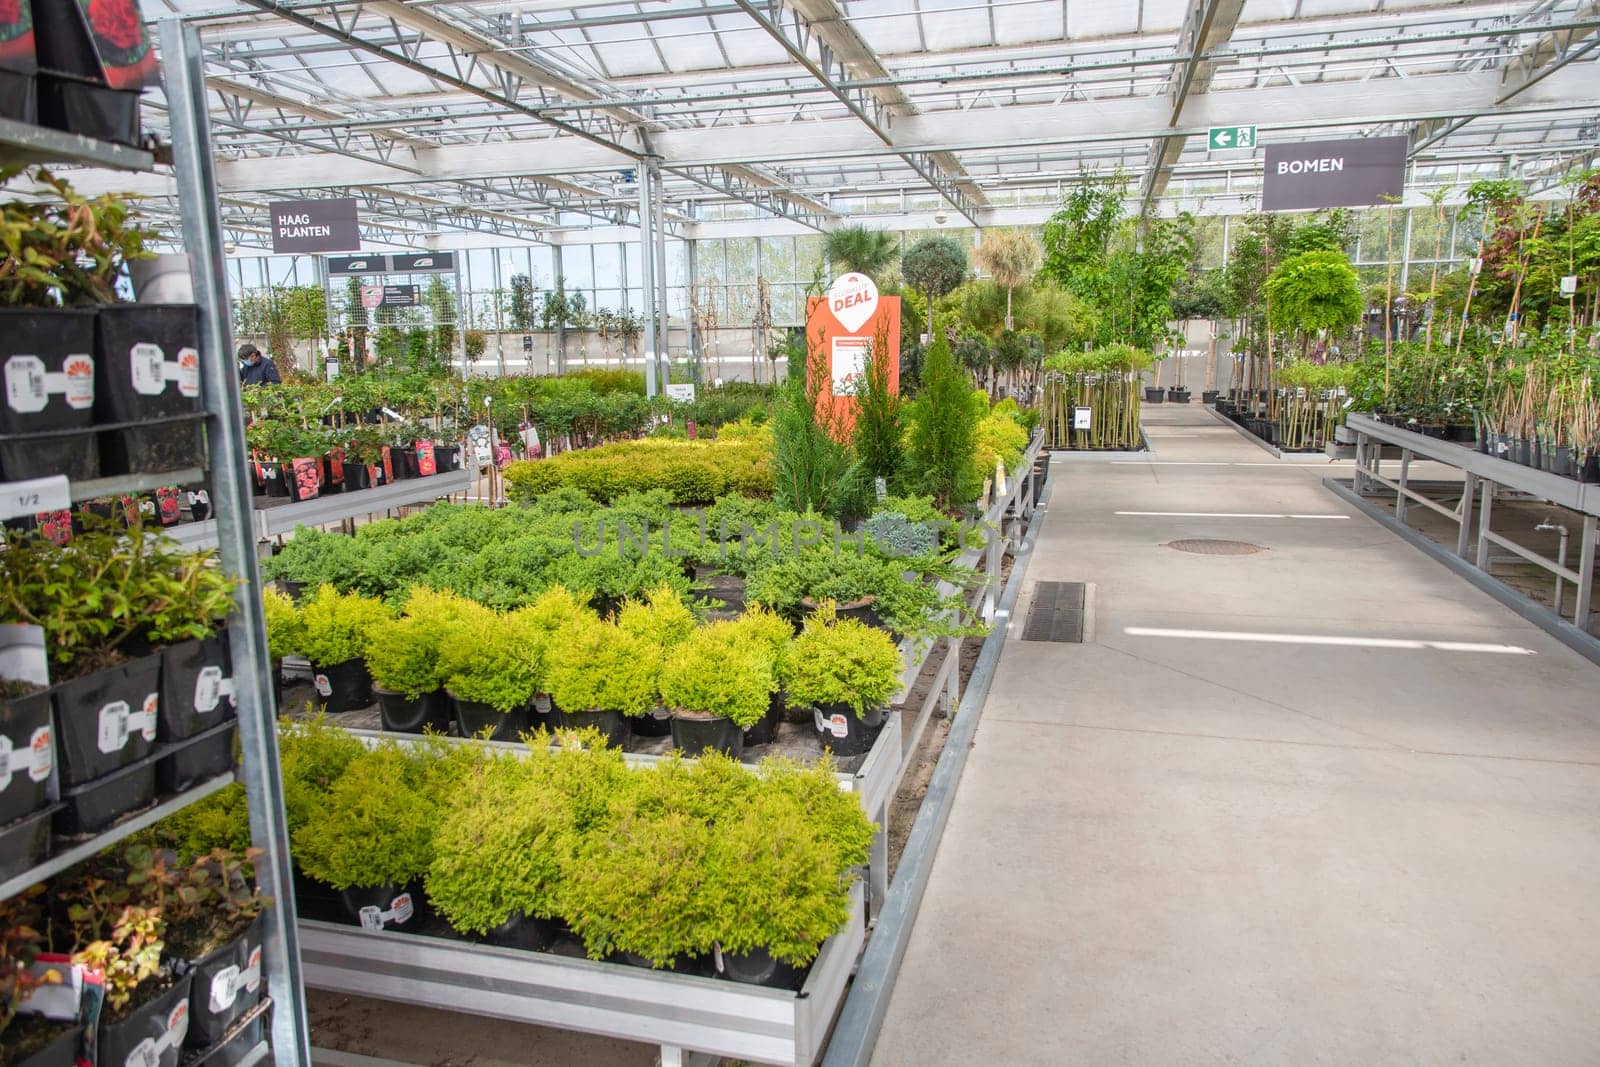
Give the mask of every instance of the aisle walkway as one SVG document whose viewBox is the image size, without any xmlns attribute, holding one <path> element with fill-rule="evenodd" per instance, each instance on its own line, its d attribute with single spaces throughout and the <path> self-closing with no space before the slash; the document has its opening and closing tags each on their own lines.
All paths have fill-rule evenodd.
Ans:
<svg viewBox="0 0 1600 1067">
<path fill-rule="evenodd" d="M 1154 462 L 1062 461 L 1052 465 L 1052 502 L 877 1047 L 875 1065 L 1528 1064 L 1600 1064 L 1600 671 L 1338 501 L 1319 485 L 1325 466 L 1280 465 L 1199 407 L 1148 410 Z M 1092 582 L 1092 629 L 1082 646 L 1019 641 L 1031 587 L 1039 580 Z M 1232 539 L 1265 547 L 1254 555 L 1198 556 L 1164 546 L 1180 538 Z"/>
</svg>

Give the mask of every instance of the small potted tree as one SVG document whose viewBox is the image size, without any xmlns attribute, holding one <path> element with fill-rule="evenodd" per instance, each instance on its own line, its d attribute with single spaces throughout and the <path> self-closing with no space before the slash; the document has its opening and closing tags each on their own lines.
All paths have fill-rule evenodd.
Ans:
<svg viewBox="0 0 1600 1067">
<path fill-rule="evenodd" d="M 75 1019 L 50 1018 L 39 1011 L 39 1002 L 30 1002 L 35 990 L 65 984 L 62 968 L 41 963 L 39 957 L 47 947 L 42 910 L 43 885 L 38 885 L 0 903 L 0 1062 L 28 1067 L 76 1067 L 84 1026 Z"/>
<path fill-rule="evenodd" d="M 630 720 L 650 711 L 658 698 L 660 656 L 653 645 L 608 623 L 598 622 L 577 627 L 549 645 L 545 652 L 546 686 L 561 725 L 568 728 L 597 728 L 611 746 L 622 747 L 628 741 Z"/>
<path fill-rule="evenodd" d="M 823 613 L 809 619 L 791 649 L 788 672 L 788 699 L 813 707 L 817 733 L 822 744 L 841 756 L 865 753 L 882 722 L 886 705 L 899 688 L 901 657 L 889 635 L 853 619 L 831 620 Z"/>
<path fill-rule="evenodd" d="M 690 757 L 709 749 L 737 758 L 743 753 L 744 731 L 760 722 L 769 711 L 771 694 L 778 688 L 771 669 L 771 650 L 725 624 L 709 624 L 667 654 L 661 673 L 661 693 L 672 714 L 671 725 L 674 745 Z"/>
<path fill-rule="evenodd" d="M 330 585 L 321 585 L 299 610 L 304 631 L 301 637 L 302 652 L 311 661 L 318 710 L 332 714 L 368 706 L 372 701 L 372 680 L 363 657 L 372 628 L 391 615 L 383 602 L 353 594 L 340 593 Z"/>
<path fill-rule="evenodd" d="M 293 856 L 308 876 L 336 890 L 348 917 L 367 930 L 410 930 L 421 924 L 416 892 L 433 859 L 433 828 L 439 814 L 434 801 L 418 786 L 423 773 L 413 758 L 391 743 L 354 755 L 316 804 L 309 817 L 292 835 Z"/>
</svg>

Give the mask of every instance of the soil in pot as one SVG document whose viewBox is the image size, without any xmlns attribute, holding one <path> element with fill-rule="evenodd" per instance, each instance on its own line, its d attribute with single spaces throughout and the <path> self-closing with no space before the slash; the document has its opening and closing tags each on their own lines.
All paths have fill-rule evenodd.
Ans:
<svg viewBox="0 0 1600 1067">
<path fill-rule="evenodd" d="M 841 704 L 824 704 L 813 707 L 814 723 L 820 743 L 839 756 L 856 755 L 867 752 L 875 739 L 883 720 L 883 709 L 869 709 L 858 716 L 849 705 Z"/>
<path fill-rule="evenodd" d="M 669 711 L 663 707 L 658 707 L 644 714 L 628 717 L 629 730 L 632 736 L 654 738 L 672 735 L 672 717 Z"/>
<path fill-rule="evenodd" d="M 609 747 L 624 748 L 630 736 L 629 719 L 622 712 L 613 710 L 597 710 L 569 711 L 563 708 L 557 708 L 558 723 L 565 729 L 578 729 L 595 728 L 601 730 Z"/>
<path fill-rule="evenodd" d="M 96 370 L 94 358 L 94 313 L 83 309 L 0 309 L 0 373 L 5 379 L 5 401 L 0 407 L 0 436 L 47 433 L 59 434 L 35 439 L 0 439 L 0 480 L 13 481 L 64 474 L 72 481 L 91 479 L 100 475 L 98 444 L 94 432 L 70 433 L 93 426 L 95 420 Z"/>
<path fill-rule="evenodd" d="M 161 656 L 160 652 L 57 684 L 54 694 L 55 732 L 62 759 L 62 784 L 69 787 L 94 780 L 146 756 L 157 736 Z"/>
<path fill-rule="evenodd" d="M 317 696 L 317 710 L 329 714 L 336 714 L 369 706 L 373 702 L 371 677 L 363 658 L 355 657 L 338 664 L 326 666 L 313 665 L 313 683 Z"/>
<path fill-rule="evenodd" d="M 348 919 L 367 931 L 411 932 L 422 925 L 423 909 L 420 905 L 420 889 L 414 886 L 399 887 L 391 885 L 372 887 L 353 887 L 340 892 L 339 897 Z"/>
<path fill-rule="evenodd" d="M 142 421 L 200 412 L 200 373 L 198 349 L 198 311 L 195 305 L 126 304 L 103 307 L 98 312 L 96 346 L 99 374 L 95 410 L 104 422 Z M 203 465 L 204 454 L 198 420 L 108 432 L 102 435 L 102 467 L 106 473 L 167 471 Z"/>
<path fill-rule="evenodd" d="M 428 727 L 443 733 L 453 719 L 450 699 L 444 691 L 440 690 L 424 694 L 413 700 L 401 693 L 373 685 L 373 692 L 378 702 L 382 729 L 389 732 L 421 733 Z"/>
<path fill-rule="evenodd" d="M 687 715 L 676 711 L 670 720 L 673 745 L 687 757 L 694 757 L 709 749 L 736 758 L 742 755 L 744 744 L 744 730 L 726 716 Z"/>
<path fill-rule="evenodd" d="M 157 750 L 157 788 L 162 794 L 183 792 L 230 770 L 234 763 L 234 738 L 238 729 L 236 721 L 228 721 L 190 739 L 164 746 Z"/>
<path fill-rule="evenodd" d="M 785 708 L 785 695 L 780 689 L 771 694 L 767 711 L 761 720 L 744 731 L 744 745 L 749 746 L 767 744 L 776 739 L 778 724 L 783 720 Z"/>
<path fill-rule="evenodd" d="M 55 743 L 52 725 L 51 700 L 48 691 L 42 690 L 31 694 L 0 700 L 0 826 L 41 809 L 48 801 L 47 788 L 50 775 L 55 763 Z"/>
<path fill-rule="evenodd" d="M 806 974 L 806 969 L 776 959 L 765 949 L 757 948 L 743 953 L 718 952 L 719 972 L 721 977 L 738 983 L 796 990 L 802 985 Z"/>
<path fill-rule="evenodd" d="M 183 740 L 219 724 L 235 715 L 234 685 L 226 636 L 220 633 L 209 638 L 184 641 L 166 647 L 163 652 L 161 699 L 157 725 L 157 738 L 162 741 Z"/>
<path fill-rule="evenodd" d="M 96 1063 L 108 1067 L 177 1067 L 189 1028 L 192 974 L 174 980 L 162 992 L 138 1004 L 114 1022 L 103 1016 L 98 1030 Z"/>
<path fill-rule="evenodd" d="M 551 919 L 525 916 L 521 911 L 513 913 L 504 923 L 490 929 L 480 940 L 495 946 L 530 951 L 544 951 L 554 943 L 559 933 L 558 923 Z"/>
<path fill-rule="evenodd" d="M 51 853 L 53 816 L 60 806 L 50 805 L 0 828 L 0 881 L 7 881 L 36 865 Z"/>
<path fill-rule="evenodd" d="M 506 713 L 484 703 L 464 700 L 450 693 L 449 698 L 453 707 L 458 731 L 462 737 L 481 737 L 486 730 L 491 741 L 516 741 L 531 730 L 530 710 L 525 706 Z"/>
<path fill-rule="evenodd" d="M 193 982 L 190 1000 L 190 1024 L 185 1047 L 192 1051 L 207 1049 L 219 1043 L 232 1025 L 258 1002 L 265 989 L 265 978 L 262 961 L 265 917 L 257 915 L 244 930 L 226 944 L 193 962 Z"/>
<path fill-rule="evenodd" d="M 157 757 L 149 756 L 131 765 L 84 784 L 62 789 L 62 807 L 55 813 L 54 830 L 59 836 L 68 837 L 97 833 L 111 826 L 125 815 L 145 808 L 154 802 L 156 795 Z"/>
<path fill-rule="evenodd" d="M 0 1062 L 18 1067 L 76 1067 L 84 1028 L 81 1024 L 46 1019 L 41 1016 L 19 1014 L 11 1022 L 0 1045 Z"/>
</svg>

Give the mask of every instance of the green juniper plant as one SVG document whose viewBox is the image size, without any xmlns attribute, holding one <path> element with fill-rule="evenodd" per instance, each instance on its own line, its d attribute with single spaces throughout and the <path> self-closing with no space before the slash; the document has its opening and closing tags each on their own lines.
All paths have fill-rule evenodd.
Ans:
<svg viewBox="0 0 1600 1067">
<path fill-rule="evenodd" d="M 433 859 L 433 833 L 438 814 L 436 802 L 417 787 L 418 770 L 411 755 L 391 743 L 356 754 L 316 804 L 310 818 L 292 834 L 294 859 L 309 876 L 340 890 L 356 887 L 403 886 L 424 875 Z"/>
<path fill-rule="evenodd" d="M 513 615 L 499 615 L 483 612 L 453 628 L 448 640 L 440 650 L 445 688 L 458 699 L 489 705 L 502 713 L 509 713 L 530 703 L 542 688 L 543 651 L 539 635 L 525 620 Z"/>
<path fill-rule="evenodd" d="M 546 653 L 546 690 L 561 709 L 574 712 L 597 710 L 619 711 L 629 715 L 640 715 L 652 709 L 658 692 L 661 654 L 654 644 L 607 623 L 597 621 L 572 628 L 551 644 Z"/>
<path fill-rule="evenodd" d="M 300 615 L 304 630 L 301 639 L 302 651 L 314 666 L 332 666 L 363 655 L 372 629 L 391 615 L 383 602 L 352 594 L 341 594 L 331 586 L 323 585 L 301 606 Z"/>
<path fill-rule="evenodd" d="M 898 690 L 902 665 L 899 652 L 888 635 L 851 618 L 831 620 L 822 613 L 809 619 L 792 646 L 787 693 L 792 701 L 816 705 L 846 705 L 859 716 L 868 709 L 885 706 Z"/>
</svg>

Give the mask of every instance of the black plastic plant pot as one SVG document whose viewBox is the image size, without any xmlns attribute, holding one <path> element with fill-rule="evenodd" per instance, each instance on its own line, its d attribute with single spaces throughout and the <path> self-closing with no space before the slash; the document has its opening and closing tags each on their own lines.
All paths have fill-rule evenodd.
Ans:
<svg viewBox="0 0 1600 1067">
<path fill-rule="evenodd" d="M 223 1046 L 208 1054 L 202 1062 L 208 1067 L 236 1067 L 251 1058 L 253 1050 L 266 1038 L 264 1019 L 258 1016 L 240 1030 Z"/>
<path fill-rule="evenodd" d="M 144 758 L 156 740 L 162 656 L 159 652 L 56 685 L 54 692 L 55 732 L 62 759 L 62 785 L 71 786 L 89 782 Z"/>
<path fill-rule="evenodd" d="M 263 465 L 264 483 L 264 496 L 271 498 L 282 498 L 290 496 L 288 486 L 284 479 L 284 471 L 282 463 L 268 463 Z"/>
<path fill-rule="evenodd" d="M 37 101 L 35 75 L 0 67 L 0 118 L 32 125 L 37 124 Z"/>
<path fill-rule="evenodd" d="M 784 693 L 780 690 L 771 694 L 767 711 L 757 723 L 744 730 L 743 737 L 745 746 L 756 746 L 770 743 L 776 739 L 778 724 L 782 721 L 785 704 Z"/>
<path fill-rule="evenodd" d="M 331 922 L 343 922 L 348 921 L 340 893 L 329 886 L 306 875 L 297 868 L 293 873 L 294 898 L 297 918 Z"/>
<path fill-rule="evenodd" d="M 461 451 L 459 445 L 451 445 L 435 444 L 435 451 L 436 467 L 438 472 L 442 473 L 459 469 L 461 465 L 460 456 Z"/>
<path fill-rule="evenodd" d="M 458 732 L 463 737 L 484 737 L 486 730 L 489 741 L 516 741 L 531 729 L 529 709 L 525 706 L 509 712 L 502 712 L 489 704 L 468 700 L 449 694 L 448 698 L 451 704 Z"/>
<path fill-rule="evenodd" d="M 1209 405 L 1217 402 L 1220 394 L 1218 390 L 1204 390 L 1202 393 L 1202 403 Z"/>
<path fill-rule="evenodd" d="M 234 738 L 238 729 L 235 720 L 220 724 L 201 734 L 157 750 L 157 789 L 162 794 L 180 793 L 228 772 L 234 765 Z"/>
<path fill-rule="evenodd" d="M 26 816 L 0 828 L 0 881 L 7 881 L 35 866 L 50 855 L 52 840 L 52 818 L 60 805 L 52 805 Z"/>
<path fill-rule="evenodd" d="M 0 409 L 0 479 L 14 481 L 64 474 L 72 481 L 92 479 L 101 473 L 96 434 L 88 430 L 95 422 L 96 365 L 94 358 L 94 312 L 85 310 L 0 308 L 0 377 L 4 377 L 4 399 Z M 14 436 L 49 432 L 51 436 L 28 439 Z M 84 433 L 59 433 L 84 428 Z"/>
<path fill-rule="evenodd" d="M 632 736 L 654 738 L 669 736 L 672 732 L 672 717 L 665 708 L 658 707 L 643 714 L 628 717 L 629 730 Z"/>
<path fill-rule="evenodd" d="M 263 963 L 264 917 L 258 915 L 236 939 L 193 963 L 189 1029 L 185 1044 L 190 1051 L 206 1050 L 220 1043 L 231 1026 L 260 1001 L 266 985 Z"/>
<path fill-rule="evenodd" d="M 235 704 L 231 665 L 226 637 L 221 633 L 209 638 L 184 641 L 166 647 L 163 652 L 161 699 L 157 727 L 157 739 L 161 742 L 186 739 L 234 717 Z"/>
<path fill-rule="evenodd" d="M 720 952 L 720 975 L 728 980 L 745 984 L 787 989 L 799 989 L 804 980 L 806 969 L 776 959 L 765 949 L 757 948 L 743 953 Z"/>
<path fill-rule="evenodd" d="M 422 733 L 427 726 L 441 732 L 445 731 L 452 720 L 452 709 L 450 698 L 441 690 L 423 694 L 416 699 L 409 699 L 402 693 L 385 689 L 375 684 L 372 689 L 379 705 L 381 726 L 384 731 L 403 733 Z"/>
<path fill-rule="evenodd" d="M 343 465 L 343 486 L 345 491 L 358 491 L 372 488 L 372 475 L 371 468 L 364 463 L 347 460 Z"/>
<path fill-rule="evenodd" d="M 156 757 L 147 758 L 86 784 L 62 789 L 63 806 L 56 814 L 55 831 L 59 836 L 70 837 L 97 833 L 108 828 L 125 815 L 143 809 L 153 803 L 156 795 Z"/>
<path fill-rule="evenodd" d="M 1144 399 L 1146 403 L 1159 403 L 1163 402 L 1164 396 L 1164 391 L 1158 387 L 1146 387 L 1144 390 Z"/>
<path fill-rule="evenodd" d="M 201 410 L 198 311 L 195 305 L 129 304 L 101 307 L 98 312 L 96 350 L 100 381 L 96 393 L 96 413 L 103 422 L 141 421 L 197 413 Z M 200 466 L 204 457 L 199 421 L 122 429 L 102 435 L 102 466 L 107 474 L 172 470 Z"/>
<path fill-rule="evenodd" d="M 547 694 L 538 694 L 530 704 L 528 710 L 531 728 L 535 730 L 542 729 L 547 732 L 553 732 L 559 725 L 558 717 L 551 700 Z"/>
<path fill-rule="evenodd" d="M 674 746 L 687 757 L 696 756 L 707 750 L 716 751 L 735 758 L 742 756 L 744 744 L 744 733 L 742 728 L 725 716 L 717 716 L 708 718 L 690 717 L 674 714 L 671 719 L 671 733 Z"/>
<path fill-rule="evenodd" d="M 140 139 L 139 91 L 113 89 L 82 79 L 42 70 L 37 76 L 37 106 L 40 125 L 97 139 L 137 147 Z"/>
<path fill-rule="evenodd" d="M 494 946 L 529 951 L 544 951 L 554 943 L 559 933 L 558 923 L 552 919 L 529 917 L 519 911 L 514 913 L 503 923 L 487 931 L 481 940 Z"/>
<path fill-rule="evenodd" d="M 96 1063 L 106 1067 L 178 1067 L 190 1025 L 190 1000 L 192 988 L 192 972 L 174 980 L 166 991 L 134 1009 L 122 1020 L 115 1022 L 102 1021 L 98 1029 Z"/>
<path fill-rule="evenodd" d="M 599 710 L 569 711 L 563 708 L 558 710 L 558 721 L 564 729 L 599 729 L 605 737 L 608 747 L 624 748 L 630 736 L 629 718 L 621 712 L 614 710 Z"/>
<path fill-rule="evenodd" d="M 372 887 L 353 887 L 339 893 L 348 920 L 368 931 L 408 932 L 422 925 L 423 915 L 419 889 L 414 886 L 398 887 L 390 884 Z"/>
<path fill-rule="evenodd" d="M 316 694 L 317 710 L 328 714 L 337 714 L 369 706 L 373 702 L 371 678 L 363 658 L 355 657 L 334 665 L 322 666 L 313 664 L 313 683 Z"/>
<path fill-rule="evenodd" d="M 6 824 L 40 809 L 48 803 L 47 786 L 55 761 L 55 742 L 53 733 L 50 695 L 46 690 L 27 695 L 0 701 L 0 824 Z"/>
<path fill-rule="evenodd" d="M 7 1058 L 6 1063 L 21 1067 L 76 1067 L 82 1042 L 84 1026 L 47 1021 L 37 1016 L 25 1016 L 19 1015 L 12 1022 L 10 1030 L 15 1043 L 21 1043 L 16 1031 L 24 1027 L 40 1027 L 47 1032 L 54 1031 L 55 1036 L 46 1038 L 46 1043 L 25 1058 L 13 1061 Z"/>
<path fill-rule="evenodd" d="M 814 723 L 820 743 L 838 756 L 861 755 L 870 748 L 882 724 L 882 709 L 869 709 L 858 716 L 848 704 L 819 704 L 814 707 Z"/>
</svg>

